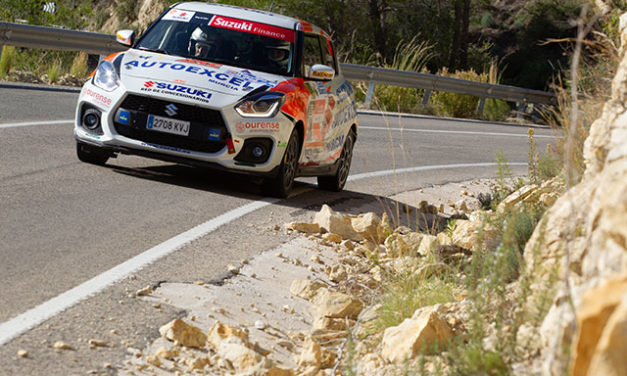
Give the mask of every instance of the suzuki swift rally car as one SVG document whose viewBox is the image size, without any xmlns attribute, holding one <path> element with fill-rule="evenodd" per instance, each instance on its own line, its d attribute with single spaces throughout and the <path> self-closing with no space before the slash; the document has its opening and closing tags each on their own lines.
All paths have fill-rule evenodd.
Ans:
<svg viewBox="0 0 627 376">
<path fill-rule="evenodd" d="M 317 176 L 319 187 L 330 190 L 341 190 L 347 181 L 358 126 L 352 87 L 341 74 L 330 38 L 324 31 L 306 22 L 271 13 L 225 5 L 191 2 L 178 4 L 168 9 L 136 41 L 131 30 L 117 32 L 117 41 L 130 47 L 127 51 L 111 55 L 101 62 L 91 78 L 83 87 L 77 105 L 74 134 L 77 141 L 77 154 L 81 161 L 101 165 L 119 153 L 136 155 L 195 166 L 207 166 L 262 177 L 269 194 L 286 197 L 296 176 Z"/>
</svg>

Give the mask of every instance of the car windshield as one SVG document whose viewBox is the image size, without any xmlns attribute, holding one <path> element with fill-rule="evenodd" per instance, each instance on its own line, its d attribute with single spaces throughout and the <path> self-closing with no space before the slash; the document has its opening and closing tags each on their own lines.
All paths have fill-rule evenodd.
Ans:
<svg viewBox="0 0 627 376">
<path fill-rule="evenodd" d="M 165 15 L 144 35 L 135 48 L 219 63 L 281 75 L 288 75 L 292 74 L 295 31 L 279 27 L 260 23 L 204 13 L 172 9 Z"/>
</svg>

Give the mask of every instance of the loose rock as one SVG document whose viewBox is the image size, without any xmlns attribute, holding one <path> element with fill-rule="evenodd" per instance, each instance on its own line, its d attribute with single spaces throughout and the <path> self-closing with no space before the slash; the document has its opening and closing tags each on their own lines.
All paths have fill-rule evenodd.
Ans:
<svg viewBox="0 0 627 376">
<path fill-rule="evenodd" d="M 198 348 L 203 348 L 205 345 L 208 337 L 198 328 L 192 325 L 188 324 L 184 321 L 180 319 L 176 319 L 163 326 L 159 330 L 160 334 L 165 338 L 183 346 Z"/>
</svg>

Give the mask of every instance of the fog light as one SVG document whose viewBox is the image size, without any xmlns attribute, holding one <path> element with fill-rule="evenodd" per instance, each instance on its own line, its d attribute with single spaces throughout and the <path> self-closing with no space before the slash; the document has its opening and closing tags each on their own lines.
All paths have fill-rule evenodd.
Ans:
<svg viewBox="0 0 627 376">
<path fill-rule="evenodd" d="M 265 163 L 269 159 L 273 149 L 273 140 L 266 137 L 256 137 L 254 138 L 250 138 L 245 140 L 241 150 L 235 158 L 235 161 L 248 164 L 258 164 Z"/>
<path fill-rule="evenodd" d="M 94 109 L 90 109 L 85 112 L 85 113 L 83 117 L 83 126 L 88 129 L 93 130 L 99 127 L 100 123 L 100 112 Z"/>
<path fill-rule="evenodd" d="M 257 158 L 261 158 L 264 154 L 264 150 L 262 147 L 258 146 L 254 146 L 251 151 L 253 157 Z"/>
</svg>

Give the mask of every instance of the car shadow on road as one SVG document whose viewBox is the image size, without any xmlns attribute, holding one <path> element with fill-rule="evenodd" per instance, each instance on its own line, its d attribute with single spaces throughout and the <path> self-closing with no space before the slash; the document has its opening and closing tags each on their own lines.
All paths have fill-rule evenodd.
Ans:
<svg viewBox="0 0 627 376">
<path fill-rule="evenodd" d="M 347 190 L 340 192 L 334 192 L 318 189 L 315 183 L 297 180 L 291 194 L 288 198 L 276 201 L 274 205 L 291 208 L 289 215 L 296 218 L 303 214 L 319 211 L 324 203 L 330 206 L 336 211 L 349 214 L 359 214 L 364 212 L 371 211 L 381 216 L 385 211 L 393 227 L 404 226 L 417 230 L 433 233 L 442 231 L 446 228 L 447 222 L 450 218 L 441 214 L 427 213 L 417 207 L 418 203 L 406 203 L 389 198 L 357 191 Z M 261 179 L 227 172 L 174 164 L 141 167 L 129 167 L 117 165 L 107 165 L 113 172 L 151 181 L 233 197 L 254 200 L 259 200 L 269 198 L 262 192 Z"/>
</svg>

